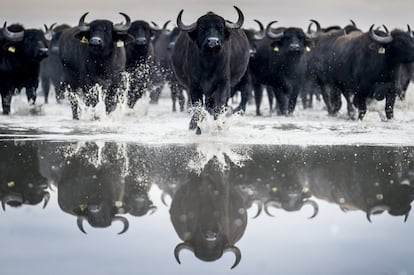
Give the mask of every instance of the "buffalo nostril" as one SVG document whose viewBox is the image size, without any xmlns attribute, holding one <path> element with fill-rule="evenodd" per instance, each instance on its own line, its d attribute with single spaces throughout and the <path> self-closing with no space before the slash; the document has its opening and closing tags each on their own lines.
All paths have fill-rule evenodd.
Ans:
<svg viewBox="0 0 414 275">
<path fill-rule="evenodd" d="M 147 44 L 147 39 L 144 37 L 137 37 L 135 41 L 137 45 L 143 45 Z"/>
<path fill-rule="evenodd" d="M 300 51 L 301 49 L 300 45 L 298 44 L 293 44 L 289 45 L 289 50 L 292 51 Z"/>
<path fill-rule="evenodd" d="M 89 44 L 96 46 L 101 46 L 103 43 L 102 39 L 98 37 L 93 37 L 89 40 Z"/>
<path fill-rule="evenodd" d="M 220 42 L 218 38 L 214 37 L 211 37 L 207 39 L 207 43 L 210 48 L 212 48 L 220 46 Z"/>
</svg>

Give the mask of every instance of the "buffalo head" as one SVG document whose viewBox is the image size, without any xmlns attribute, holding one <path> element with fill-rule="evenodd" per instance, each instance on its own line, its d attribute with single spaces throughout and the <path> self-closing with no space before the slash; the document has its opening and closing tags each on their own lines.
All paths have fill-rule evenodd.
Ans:
<svg viewBox="0 0 414 275">
<path fill-rule="evenodd" d="M 273 51 L 278 53 L 292 55 L 300 55 L 304 53 L 306 48 L 308 50 L 311 45 L 311 40 L 309 36 L 305 34 L 303 30 L 299 28 L 284 28 L 272 29 L 272 25 L 278 21 L 272 21 L 267 25 L 266 30 L 266 36 L 272 41 L 270 45 Z"/>
<path fill-rule="evenodd" d="M 189 181 L 178 189 L 172 201 L 170 212 L 173 225 L 177 233 L 183 242 L 176 246 L 174 253 L 177 262 L 180 263 L 179 254 L 181 250 L 188 249 L 194 252 L 195 256 L 204 261 L 214 261 L 222 257 L 223 253 L 227 251 L 234 252 L 236 259 L 232 267 L 236 267 L 240 261 L 241 257 L 240 250 L 234 245 L 242 236 L 245 230 L 247 223 L 247 212 L 244 206 L 243 199 L 238 191 L 232 185 L 227 182 L 222 182 L 202 173 L 201 175 L 197 175 L 193 174 L 189 176 Z"/>
<path fill-rule="evenodd" d="M 213 52 L 217 52 L 221 50 L 225 41 L 229 39 L 231 29 L 240 29 L 244 21 L 244 16 L 240 9 L 235 6 L 237 12 L 239 17 L 236 23 L 232 23 L 219 16 L 212 12 L 209 12 L 205 15 L 201 17 L 194 23 L 190 25 L 186 25 L 183 23 L 181 18 L 184 10 L 181 10 L 177 18 L 177 25 L 180 30 L 188 33 L 189 37 L 193 40 L 202 51 Z"/>
<path fill-rule="evenodd" d="M 126 21 L 124 24 L 114 24 L 108 20 L 95 20 L 89 23 L 85 23 L 85 19 L 88 13 L 87 11 L 80 19 L 78 25 L 77 30 L 74 34 L 74 37 L 80 41 L 80 42 L 88 45 L 90 49 L 91 53 L 95 53 L 103 56 L 108 55 L 112 52 L 113 46 L 120 41 L 126 41 L 127 43 L 131 41 L 131 39 L 127 32 L 130 27 L 131 23 L 129 16 L 124 13 L 119 13 L 124 17 Z"/>
</svg>

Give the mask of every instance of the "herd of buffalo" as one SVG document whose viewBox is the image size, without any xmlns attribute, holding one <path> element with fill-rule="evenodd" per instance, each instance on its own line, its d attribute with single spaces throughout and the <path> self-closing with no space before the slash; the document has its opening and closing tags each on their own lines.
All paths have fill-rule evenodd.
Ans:
<svg viewBox="0 0 414 275">
<path fill-rule="evenodd" d="M 88 106 L 95 106 L 100 98 L 91 89 L 97 85 L 103 88 L 106 112 L 111 113 L 122 99 L 119 90 L 127 91 L 125 101 L 130 108 L 147 92 L 152 102 L 156 103 L 164 85 L 169 84 L 175 112 L 177 98 L 181 112 L 185 109 L 185 92 L 187 92 L 190 106 L 204 106 L 209 113 L 215 117 L 225 110 L 229 99 L 237 92 L 241 93 L 240 105 L 233 111 L 245 111 L 247 103 L 253 94 L 256 104 L 256 114 L 261 115 L 260 106 L 264 89 L 268 92 L 269 100 L 276 99 L 276 112 L 281 115 L 288 115 L 294 112 L 298 96 L 305 107 L 311 107 L 313 95 L 321 95 L 330 115 L 336 115 L 342 106 L 342 96 L 346 99 L 348 116 L 352 119 L 363 119 L 370 99 L 385 100 L 386 119 L 392 119 L 394 104 L 397 97 L 403 99 L 408 86 L 414 75 L 414 36 L 408 24 L 406 30 L 395 29 L 390 32 L 386 26 L 378 27 L 372 25 L 368 31 L 361 31 L 351 19 L 350 25 L 322 27 L 317 20 L 312 20 L 307 30 L 295 27 L 277 27 L 277 21 L 272 21 L 265 27 L 257 19 L 258 29 L 243 29 L 244 15 L 240 8 L 234 7 L 239 17 L 234 23 L 212 12 L 208 12 L 189 25 L 183 22 L 184 9 L 180 11 L 176 19 L 177 27 L 169 30 L 169 20 L 160 28 L 156 23 L 139 20 L 132 21 L 126 13 L 120 13 L 125 22 L 115 23 L 108 20 L 86 21 L 87 13 L 82 15 L 77 26 L 59 25 L 45 26 L 45 31 L 25 28 L 20 24 L 4 24 L 0 32 L 0 86 L 3 114 L 9 114 L 12 96 L 24 87 L 30 104 L 34 104 L 39 81 L 47 104 L 50 84 L 54 85 L 58 103 L 66 96 L 71 105 L 73 118 L 78 120 L 80 112 L 79 100 Z M 195 111 L 190 122 L 190 129 L 196 129 L 196 133 L 202 133 L 197 123 L 203 118 Z M 125 74 L 129 81 L 125 84 Z"/>
</svg>

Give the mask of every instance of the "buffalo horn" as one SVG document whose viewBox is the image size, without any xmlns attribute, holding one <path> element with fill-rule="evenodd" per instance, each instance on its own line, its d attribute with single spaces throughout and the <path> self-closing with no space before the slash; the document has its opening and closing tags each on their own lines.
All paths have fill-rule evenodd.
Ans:
<svg viewBox="0 0 414 275">
<path fill-rule="evenodd" d="M 153 205 L 152 204 L 149 208 L 149 211 L 148 211 L 150 215 L 154 214 L 158 209 L 157 206 Z"/>
<path fill-rule="evenodd" d="M 350 21 L 352 25 L 352 26 L 356 28 L 357 27 L 355 22 L 351 19 L 350 20 Z"/>
<path fill-rule="evenodd" d="M 151 22 L 152 24 L 156 30 L 159 30 L 159 26 L 156 22 L 152 21 Z"/>
<path fill-rule="evenodd" d="M 226 249 L 225 248 L 225 252 L 229 251 L 234 253 L 236 258 L 234 263 L 232 267 L 230 268 L 232 269 L 236 267 L 239 263 L 241 259 L 241 253 L 239 249 L 240 248 L 234 247 L 236 246 L 232 246 L 230 247 Z"/>
<path fill-rule="evenodd" d="M 407 24 L 407 31 L 411 38 L 414 38 L 414 35 L 409 24 Z"/>
<path fill-rule="evenodd" d="M 238 19 L 236 23 L 227 22 L 226 20 L 225 25 L 228 29 L 240 29 L 242 26 L 244 22 L 244 16 L 241 10 L 236 6 L 234 6 L 238 14 Z"/>
<path fill-rule="evenodd" d="M 318 204 L 313 200 L 306 200 L 303 204 L 303 205 L 307 205 L 308 204 L 312 206 L 314 210 L 314 213 L 308 218 L 310 219 L 314 218 L 318 213 L 319 209 Z"/>
<path fill-rule="evenodd" d="M 370 223 L 371 221 L 371 216 L 372 214 L 381 213 L 385 211 L 389 211 L 391 209 L 388 206 L 384 205 L 380 205 L 372 207 L 367 211 L 367 218 Z"/>
<path fill-rule="evenodd" d="M 254 34 L 254 39 L 256 40 L 260 40 L 264 38 L 265 36 L 265 30 L 263 24 L 258 20 L 254 19 L 254 20 L 259 26 L 259 30 L 260 28 L 259 32 Z"/>
<path fill-rule="evenodd" d="M 165 22 L 162 28 L 162 32 L 166 32 L 167 30 L 167 28 L 168 24 L 172 21 L 170 20 L 169 20 Z"/>
<path fill-rule="evenodd" d="M 174 255 L 176 260 L 180 265 L 181 263 L 181 262 L 179 258 L 179 254 L 183 249 L 187 249 L 193 252 L 194 254 L 194 249 L 189 245 L 186 243 L 181 243 L 177 245 L 174 250 Z"/>
<path fill-rule="evenodd" d="M 266 34 L 269 38 L 274 39 L 281 39 L 284 35 L 284 31 L 280 31 L 282 32 L 276 34 L 272 32 L 271 25 L 274 25 L 272 24 L 279 22 L 277 21 L 272 21 L 267 25 L 266 30 Z"/>
<path fill-rule="evenodd" d="M 49 192 L 45 192 L 43 198 L 44 200 L 43 209 L 46 207 L 50 199 L 50 194 Z"/>
<path fill-rule="evenodd" d="M 255 216 L 253 216 L 253 219 L 258 217 L 261 213 L 263 208 L 263 203 L 259 200 L 254 200 L 253 203 L 255 203 L 257 206 L 257 212 Z"/>
<path fill-rule="evenodd" d="M 177 25 L 180 30 L 185 32 L 189 32 L 195 30 L 197 26 L 197 24 L 196 22 L 190 25 L 185 25 L 182 21 L 182 15 L 184 11 L 183 8 L 179 13 L 177 19 Z"/>
<path fill-rule="evenodd" d="M 2 199 L 1 203 L 3 211 L 6 211 L 5 203 Z"/>
<path fill-rule="evenodd" d="M 387 44 L 391 42 L 392 42 L 393 38 L 391 34 L 389 34 L 388 30 L 387 30 L 384 25 L 384 29 L 386 30 L 387 36 L 383 37 L 376 34 L 374 30 L 374 24 L 370 27 L 369 31 L 370 37 L 375 41 L 381 44 Z"/>
<path fill-rule="evenodd" d="M 84 22 L 85 19 L 89 12 L 86 12 L 86 13 L 82 15 L 79 21 L 78 26 L 79 30 L 82 31 L 88 31 L 90 27 Z"/>
<path fill-rule="evenodd" d="M 123 16 L 125 19 L 125 24 L 118 24 L 114 25 L 114 30 L 119 32 L 123 32 L 127 31 L 130 27 L 131 23 L 131 21 L 130 17 L 126 14 L 122 12 L 119 12 L 119 14 Z"/>
<path fill-rule="evenodd" d="M 79 230 L 85 234 L 87 234 L 83 227 L 83 222 L 86 218 L 82 216 L 78 216 L 77 221 L 78 228 L 81 229 Z"/>
<path fill-rule="evenodd" d="M 273 206 L 277 208 L 281 208 L 281 204 L 279 202 L 272 200 L 267 200 L 269 201 L 265 202 L 264 206 L 264 210 L 266 214 L 272 217 L 274 217 L 274 215 L 269 212 L 269 206 Z"/>
<path fill-rule="evenodd" d="M 166 201 L 166 199 L 168 195 L 168 193 L 164 191 L 163 191 L 161 195 L 161 200 L 164 205 L 168 207 L 168 205 Z"/>
<path fill-rule="evenodd" d="M 120 216 L 116 216 L 112 218 L 112 222 L 117 221 L 121 221 L 123 223 L 124 227 L 122 231 L 118 233 L 119 235 L 124 233 L 128 230 L 129 226 L 129 222 L 128 221 L 125 217 Z"/>
<path fill-rule="evenodd" d="M 17 32 L 13 32 L 8 29 L 7 26 L 7 22 L 4 22 L 3 29 L 3 35 L 9 40 L 15 42 L 22 41 L 24 36 L 24 31 Z"/>
<path fill-rule="evenodd" d="M 313 33 L 311 29 L 313 23 L 314 24 L 316 25 L 316 33 L 317 33 L 321 32 L 321 28 L 320 23 L 316 20 L 312 19 L 310 20 L 311 22 L 308 27 L 308 32 L 307 30 L 308 34 L 309 34 Z"/>
</svg>

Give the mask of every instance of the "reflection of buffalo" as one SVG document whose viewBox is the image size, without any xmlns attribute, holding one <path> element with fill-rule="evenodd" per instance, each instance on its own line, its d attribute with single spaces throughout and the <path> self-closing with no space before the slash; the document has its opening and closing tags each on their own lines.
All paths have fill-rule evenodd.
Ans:
<svg viewBox="0 0 414 275">
<path fill-rule="evenodd" d="M 35 146 L 31 144 L 26 144 L 16 145 L 11 142 L 2 142 L 2 146 L 0 146 L 0 156 L 4 156 L 3 160 L 0 163 L 0 198 L 3 210 L 6 210 L 6 205 L 16 207 L 20 206 L 24 204 L 31 205 L 35 205 L 43 201 L 43 208 L 45 208 L 49 200 L 50 196 L 48 190 L 47 180 L 39 172 L 39 161 L 37 155 L 37 151 Z"/>
<path fill-rule="evenodd" d="M 149 179 L 150 159 L 144 157 L 152 154 L 146 150 L 132 146 L 126 146 L 113 143 L 105 143 L 102 147 L 95 143 L 55 144 L 48 143 L 39 147 L 40 165 L 40 172 L 52 183 L 56 184 L 58 188 L 58 203 L 62 210 L 76 216 L 79 229 L 85 233 L 83 222 L 87 221 L 92 227 L 105 228 L 110 226 L 113 221 L 120 221 L 124 224 L 124 228 L 120 233 L 124 233 L 128 228 L 129 222 L 122 214 L 130 214 L 134 216 L 142 216 L 148 213 L 153 213 L 156 209 L 148 195 L 151 186 Z"/>
<path fill-rule="evenodd" d="M 209 166 L 199 175 L 190 172 L 187 178 L 187 182 L 180 187 L 175 194 L 170 208 L 171 220 L 176 231 L 180 238 L 183 242 L 176 246 L 174 253 L 178 263 L 180 263 L 179 254 L 182 249 L 188 249 L 194 252 L 195 256 L 204 261 L 214 261 L 222 257 L 223 253 L 227 251 L 233 252 L 236 256 L 236 260 L 232 267 L 233 268 L 237 266 L 241 258 L 241 252 L 234 244 L 243 236 L 247 223 L 247 212 L 244 206 L 244 202 L 240 193 L 233 185 L 229 184 L 228 179 L 219 171 L 212 171 Z"/>
<path fill-rule="evenodd" d="M 409 178 L 410 164 L 413 158 L 413 154 L 405 148 L 400 149 L 367 147 L 359 148 L 340 147 L 338 148 L 320 148 L 317 154 L 313 155 L 311 159 L 308 175 L 309 186 L 312 193 L 315 197 L 329 201 L 338 204 L 343 211 L 352 210 L 361 210 L 367 213 L 367 219 L 371 222 L 371 215 L 381 213 L 387 210 L 390 215 L 399 216 L 405 216 L 405 221 L 411 209 L 411 203 L 414 199 L 414 188 Z"/>
</svg>

